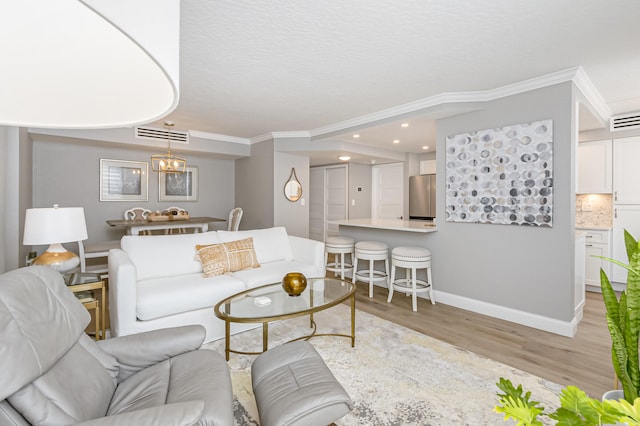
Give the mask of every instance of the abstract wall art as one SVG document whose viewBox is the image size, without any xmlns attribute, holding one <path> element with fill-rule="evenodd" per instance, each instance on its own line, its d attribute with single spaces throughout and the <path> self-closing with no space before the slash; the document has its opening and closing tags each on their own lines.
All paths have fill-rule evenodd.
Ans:
<svg viewBox="0 0 640 426">
<path fill-rule="evenodd" d="M 552 227 L 553 199 L 553 120 L 539 121 L 453 135 L 446 138 L 446 221 Z"/>
</svg>

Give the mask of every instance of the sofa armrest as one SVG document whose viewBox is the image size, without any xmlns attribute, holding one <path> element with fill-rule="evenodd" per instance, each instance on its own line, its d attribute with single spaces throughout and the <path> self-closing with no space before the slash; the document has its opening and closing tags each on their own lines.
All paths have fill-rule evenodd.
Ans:
<svg viewBox="0 0 640 426">
<path fill-rule="evenodd" d="M 325 277 L 324 252 L 324 243 L 314 240 L 289 235 L 289 238 L 295 261 L 303 263 L 315 265 L 316 273 L 314 277 Z"/>
<path fill-rule="evenodd" d="M 136 305 L 137 297 L 137 271 L 135 266 L 127 254 L 122 249 L 113 249 L 109 251 L 108 259 L 109 279 L 109 307 L 111 334 L 113 336 L 119 336 L 132 333 L 134 329 L 134 325 L 137 319 Z"/>
<path fill-rule="evenodd" d="M 141 370 L 169 358 L 188 352 L 199 349 L 203 343 L 206 333 L 205 327 L 199 325 L 183 326 L 156 330 L 98 341 L 99 347 L 105 352 L 115 357 L 119 364 L 118 383 L 122 381 Z"/>
<path fill-rule="evenodd" d="M 98 418 L 76 424 L 76 426 L 116 426 L 121 425 L 154 426 L 158 425 L 187 426 L 196 424 L 202 417 L 204 410 L 204 402 L 199 400 L 193 401 L 175 403 L 149 408 L 137 410 L 106 417 Z"/>
</svg>

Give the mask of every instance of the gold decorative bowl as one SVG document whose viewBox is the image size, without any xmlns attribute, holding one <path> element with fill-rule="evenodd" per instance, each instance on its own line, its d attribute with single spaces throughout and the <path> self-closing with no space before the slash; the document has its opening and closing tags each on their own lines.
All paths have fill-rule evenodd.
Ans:
<svg viewBox="0 0 640 426">
<path fill-rule="evenodd" d="M 285 291 L 291 296 L 299 296 L 305 289 L 307 285 L 307 281 L 305 276 L 301 273 L 297 272 L 292 272 L 285 275 L 282 280 L 282 286 Z"/>
</svg>

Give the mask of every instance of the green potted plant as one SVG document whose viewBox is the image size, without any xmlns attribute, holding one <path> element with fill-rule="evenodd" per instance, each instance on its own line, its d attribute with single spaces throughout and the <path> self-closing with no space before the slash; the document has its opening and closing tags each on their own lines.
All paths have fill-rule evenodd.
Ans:
<svg viewBox="0 0 640 426">
<path fill-rule="evenodd" d="M 606 310 L 606 319 L 612 341 L 612 360 L 614 369 L 624 391 L 624 399 L 600 401 L 589 397 L 577 387 L 569 386 L 562 391 L 560 397 L 561 407 L 552 413 L 545 413 L 539 402 L 531 400 L 531 392 L 525 392 L 520 385 L 516 388 L 509 380 L 501 378 L 497 385 L 499 389 L 499 404 L 495 407 L 495 411 L 504 414 L 505 420 L 513 419 L 517 425 L 542 425 L 540 418 L 545 416 L 557 421 L 557 425 L 598 425 L 618 422 L 622 424 L 640 425 L 640 363 L 638 349 L 640 330 L 640 242 L 625 230 L 624 235 L 626 250 L 629 261 L 628 265 L 610 258 L 602 258 L 628 269 L 628 274 L 626 290 L 622 292 L 618 299 L 606 274 L 600 270 L 602 292 Z"/>
</svg>

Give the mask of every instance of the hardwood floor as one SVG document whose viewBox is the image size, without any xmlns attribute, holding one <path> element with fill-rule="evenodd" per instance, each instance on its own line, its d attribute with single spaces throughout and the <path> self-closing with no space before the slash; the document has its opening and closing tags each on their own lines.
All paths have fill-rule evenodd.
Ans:
<svg viewBox="0 0 640 426">
<path fill-rule="evenodd" d="M 418 313 L 411 311 L 411 298 L 399 293 L 394 294 L 393 303 L 386 303 L 387 290 L 379 287 L 374 288 L 374 298 L 368 298 L 368 285 L 358 282 L 356 308 L 438 339 L 563 385 L 576 385 L 594 398 L 599 398 L 606 391 L 614 388 L 614 374 L 611 362 L 610 338 L 605 320 L 605 308 L 600 294 L 587 292 L 583 319 L 574 338 L 565 337 L 441 304 L 432 305 L 428 300 L 418 299 Z"/>
</svg>

